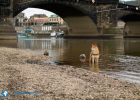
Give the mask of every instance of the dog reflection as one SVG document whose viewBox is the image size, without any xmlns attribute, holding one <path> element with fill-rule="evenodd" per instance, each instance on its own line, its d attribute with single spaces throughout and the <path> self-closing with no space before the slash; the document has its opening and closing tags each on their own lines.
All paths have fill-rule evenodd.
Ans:
<svg viewBox="0 0 140 100">
<path fill-rule="evenodd" d="M 89 66 L 91 71 L 98 73 L 100 71 L 99 66 L 99 64 L 95 63 L 97 64 L 90 64 Z"/>
</svg>

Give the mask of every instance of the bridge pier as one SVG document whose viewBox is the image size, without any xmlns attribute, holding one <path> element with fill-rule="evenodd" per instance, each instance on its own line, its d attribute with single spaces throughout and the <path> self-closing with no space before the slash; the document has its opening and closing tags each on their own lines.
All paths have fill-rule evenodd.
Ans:
<svg viewBox="0 0 140 100">
<path fill-rule="evenodd" d="M 124 28 L 124 37 L 140 37 L 140 21 L 136 21 L 138 22 L 135 21 L 133 22 L 126 22 L 126 24 Z"/>
<path fill-rule="evenodd" d="M 0 39 L 16 39 L 16 34 L 17 36 L 13 23 L 13 0 L 4 0 L 0 2 L 0 3 L 5 5 L 0 6 Z"/>
<path fill-rule="evenodd" d="M 69 31 L 66 35 L 67 36 L 76 36 L 74 37 L 79 36 L 90 36 L 99 35 L 98 30 L 97 32 L 97 28 L 95 24 L 92 20 L 93 19 L 91 19 L 87 16 L 75 16 L 77 17 L 73 16 L 69 16 L 71 17 L 67 17 L 63 19 L 68 23 Z"/>
<path fill-rule="evenodd" d="M 0 23 L 0 39 L 16 39 L 17 35 L 17 34 L 14 27 L 12 23 L 12 19 L 14 18 L 4 18 L 6 19 L 2 19 L 2 21 Z"/>
</svg>

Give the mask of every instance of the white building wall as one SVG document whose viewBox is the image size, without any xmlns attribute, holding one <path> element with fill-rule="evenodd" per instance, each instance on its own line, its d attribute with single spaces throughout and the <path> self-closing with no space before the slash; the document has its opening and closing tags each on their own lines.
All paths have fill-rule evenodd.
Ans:
<svg viewBox="0 0 140 100">
<path fill-rule="evenodd" d="M 48 31 L 52 30 L 52 26 L 42 26 L 42 31 Z"/>
</svg>

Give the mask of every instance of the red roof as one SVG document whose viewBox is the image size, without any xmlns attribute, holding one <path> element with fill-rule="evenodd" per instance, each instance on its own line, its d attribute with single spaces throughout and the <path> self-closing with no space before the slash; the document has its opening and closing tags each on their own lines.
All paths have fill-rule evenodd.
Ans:
<svg viewBox="0 0 140 100">
<path fill-rule="evenodd" d="M 48 18 L 34 18 L 33 21 L 38 22 L 48 22 Z"/>
</svg>

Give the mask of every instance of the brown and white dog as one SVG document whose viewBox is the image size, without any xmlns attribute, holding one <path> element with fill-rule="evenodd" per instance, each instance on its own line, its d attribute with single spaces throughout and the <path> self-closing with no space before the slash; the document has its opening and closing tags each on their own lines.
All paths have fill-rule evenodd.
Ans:
<svg viewBox="0 0 140 100">
<path fill-rule="evenodd" d="M 89 60 L 89 64 L 98 64 L 99 60 L 99 50 L 97 45 L 96 44 L 92 44 L 91 49 Z"/>
</svg>

